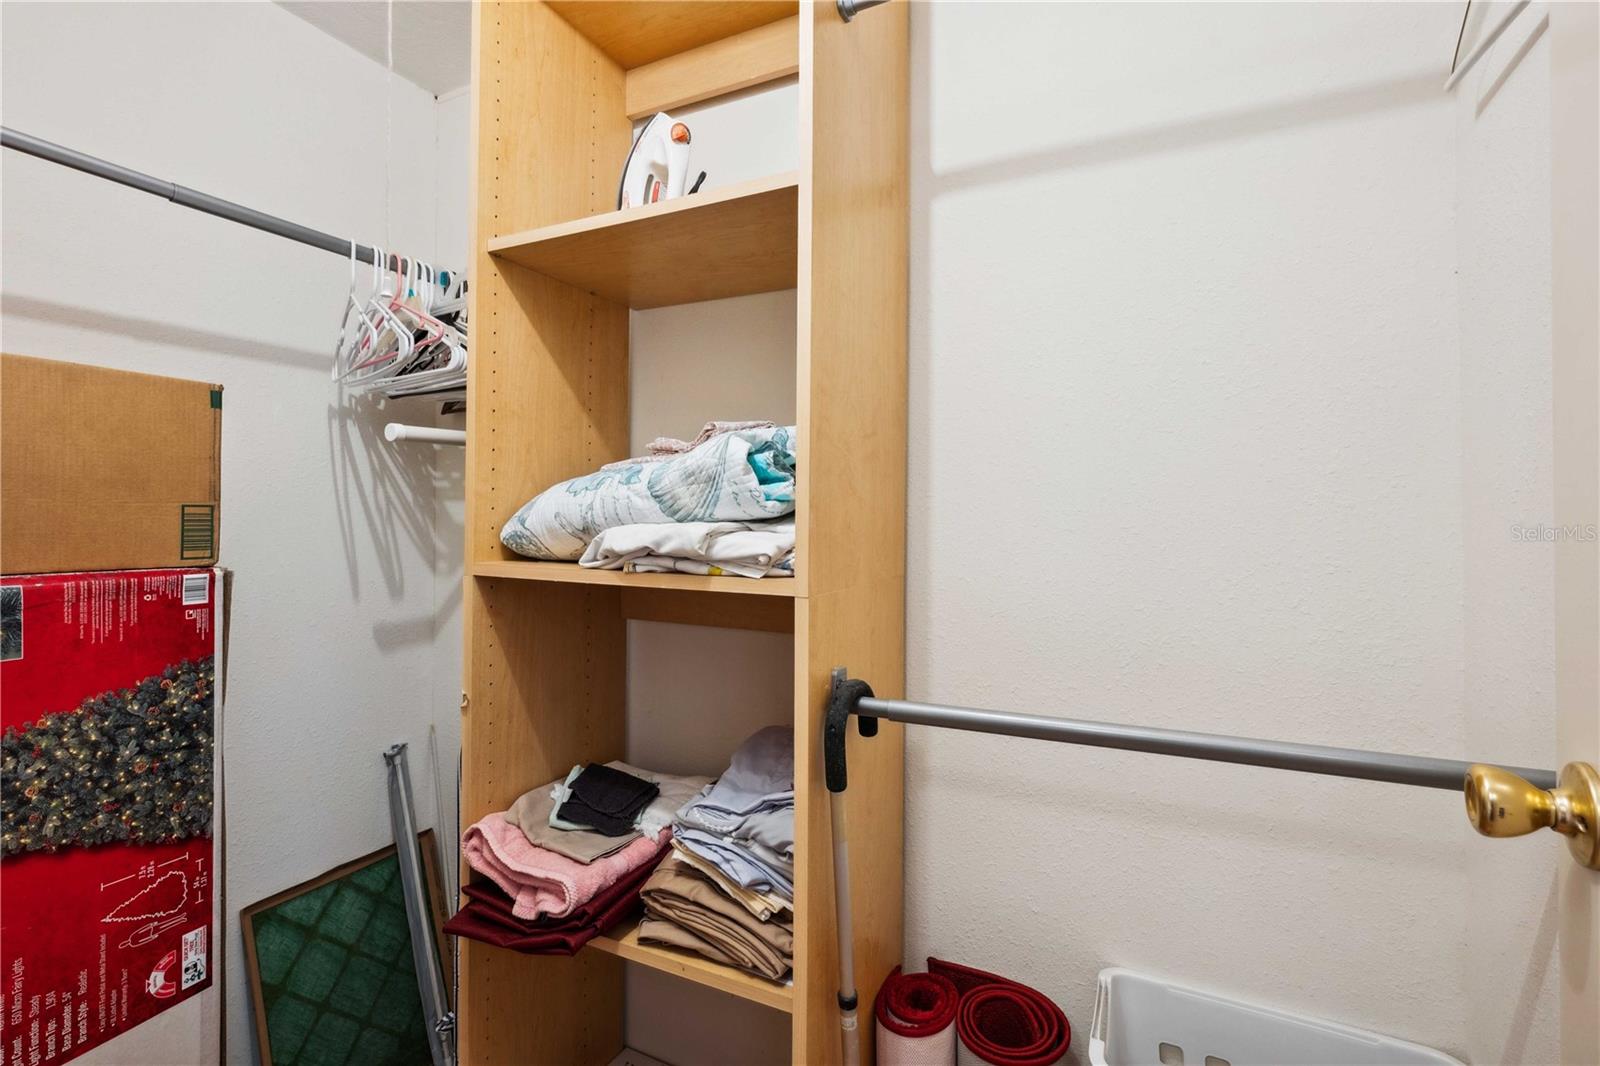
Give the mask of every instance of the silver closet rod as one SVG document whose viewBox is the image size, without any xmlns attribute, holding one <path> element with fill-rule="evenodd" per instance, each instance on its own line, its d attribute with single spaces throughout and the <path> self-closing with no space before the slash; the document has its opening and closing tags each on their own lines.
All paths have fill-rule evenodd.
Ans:
<svg viewBox="0 0 1600 1066">
<path fill-rule="evenodd" d="M 876 732 L 876 719 L 1080 745 L 1118 749 L 1440 789 L 1459 792 L 1473 762 L 1177 730 L 938 705 L 877 698 L 869 686 L 838 671 L 832 685 L 824 744 L 825 761 L 831 782 L 836 775 L 841 791 L 844 780 L 843 722 L 851 715 L 857 716 L 861 734 L 869 736 Z M 1505 767 L 1539 789 L 1557 788 L 1557 772 L 1546 769 Z"/>
<path fill-rule="evenodd" d="M 7 127 L 0 127 L 0 146 L 161 197 L 176 204 L 346 257 L 351 255 L 351 241 L 104 160 Z M 362 262 L 373 264 L 375 252 L 371 247 L 355 243 L 355 256 Z M 404 264 L 400 257 L 390 256 L 397 270 Z"/>
</svg>

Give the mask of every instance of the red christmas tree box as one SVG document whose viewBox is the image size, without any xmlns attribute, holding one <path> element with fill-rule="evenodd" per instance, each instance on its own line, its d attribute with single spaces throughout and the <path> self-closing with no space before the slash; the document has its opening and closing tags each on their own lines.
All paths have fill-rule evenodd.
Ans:
<svg viewBox="0 0 1600 1066">
<path fill-rule="evenodd" d="M 0 942 L 0 1065 L 66 1062 L 212 986 L 217 868 L 217 752 L 223 571 L 203 568 L 0 577 Z"/>
</svg>

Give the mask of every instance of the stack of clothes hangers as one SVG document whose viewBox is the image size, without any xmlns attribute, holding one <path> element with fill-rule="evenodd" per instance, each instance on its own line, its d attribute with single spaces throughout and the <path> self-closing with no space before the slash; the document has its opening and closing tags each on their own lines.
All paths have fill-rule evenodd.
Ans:
<svg viewBox="0 0 1600 1066">
<path fill-rule="evenodd" d="M 356 245 L 351 245 L 350 286 L 335 352 L 333 376 L 350 395 L 378 393 L 389 397 L 425 396 L 442 401 L 464 400 L 468 358 L 467 276 L 412 259 L 387 254 L 380 248 L 373 248 L 371 290 L 365 301 L 357 298 Z"/>
<path fill-rule="evenodd" d="M 710 778 L 661 774 L 618 762 L 575 766 L 567 776 L 523 794 L 509 810 L 491 814 L 468 828 L 462 838 L 462 854 L 470 866 L 489 880 L 463 886 L 467 902 L 445 927 L 449 933 L 532 954 L 571 955 L 601 932 L 638 913 L 641 889 L 668 852 L 674 817 L 683 806 L 707 790 Z"/>
<path fill-rule="evenodd" d="M 723 777 L 676 813 L 670 854 L 641 886 L 645 917 L 639 928 L 639 941 L 686 950 L 771 980 L 781 980 L 793 966 L 794 830 L 793 735 L 788 727 L 769 727 L 752 736 L 738 749 Z"/>
<path fill-rule="evenodd" d="M 793 576 L 795 540 L 796 429 L 767 422 L 708 422 L 695 439 L 657 438 L 644 455 L 605 465 L 598 472 L 554 485 L 525 504 L 503 525 L 501 542 L 518 554 L 541 560 L 576 561 L 585 567 L 631 571 L 726 575 L 752 578 Z"/>
</svg>

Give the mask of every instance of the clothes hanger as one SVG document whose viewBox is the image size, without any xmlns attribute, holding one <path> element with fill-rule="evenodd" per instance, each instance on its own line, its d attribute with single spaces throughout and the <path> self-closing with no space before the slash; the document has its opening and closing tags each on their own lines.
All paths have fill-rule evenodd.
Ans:
<svg viewBox="0 0 1600 1066">
<path fill-rule="evenodd" d="M 468 360 L 466 278 L 458 272 L 445 272 L 422 260 L 391 254 L 374 245 L 372 252 L 371 288 L 364 300 L 357 296 L 356 247 L 352 241 L 350 286 L 346 297 L 332 375 L 351 394 L 381 393 L 392 397 L 459 390 L 464 387 Z"/>
<path fill-rule="evenodd" d="M 356 300 L 357 270 L 356 244 L 352 239 L 350 243 L 350 255 L 349 259 L 350 279 L 347 297 L 344 303 L 331 371 L 332 380 L 339 380 L 341 366 L 347 358 L 346 347 L 348 343 L 353 343 L 355 334 L 352 330 L 352 314 L 358 321 L 361 313 L 361 303 Z"/>
<path fill-rule="evenodd" d="M 379 266 L 382 260 L 382 250 L 374 245 L 372 249 L 372 270 L 369 295 L 357 303 L 354 330 L 338 355 L 335 376 L 340 382 L 347 381 L 355 371 L 355 365 L 360 356 L 374 344 L 376 338 L 371 305 L 371 295 L 376 292 L 379 285 Z"/>
</svg>

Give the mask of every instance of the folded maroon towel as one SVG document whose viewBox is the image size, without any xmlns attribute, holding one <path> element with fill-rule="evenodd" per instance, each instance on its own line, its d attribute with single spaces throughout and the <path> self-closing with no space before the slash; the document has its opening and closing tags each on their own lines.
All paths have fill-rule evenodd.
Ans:
<svg viewBox="0 0 1600 1066">
<path fill-rule="evenodd" d="M 449 934 L 528 954 L 572 956 L 599 933 L 598 927 L 590 927 L 564 931 L 545 930 L 526 932 L 516 932 L 479 913 L 480 903 L 470 902 L 446 923 L 445 931 Z"/>
<path fill-rule="evenodd" d="M 493 882 L 473 882 L 462 887 L 469 901 L 444 927 L 447 933 L 530 954 L 572 955 L 603 931 L 637 914 L 642 907 L 639 890 L 658 864 L 658 859 L 649 863 L 608 887 L 560 919 L 546 917 L 529 921 L 514 916 L 512 899 Z"/>
<path fill-rule="evenodd" d="M 1071 1040 L 1071 1028 L 1060 1007 L 1035 989 L 988 972 L 929 957 L 928 973 L 949 979 L 961 996 L 955 1018 L 958 1041 L 981 1062 L 1001 1066 L 1051 1066 L 1063 1057 Z"/>
<path fill-rule="evenodd" d="M 519 930 L 560 929 L 593 924 L 598 915 L 609 912 L 618 900 L 638 895 L 640 889 L 665 854 L 647 862 L 576 906 L 565 916 L 557 918 L 548 915 L 530 920 L 514 915 L 515 902 L 493 881 L 470 882 L 463 887 L 463 893 L 492 911 L 499 918 Z"/>
</svg>

